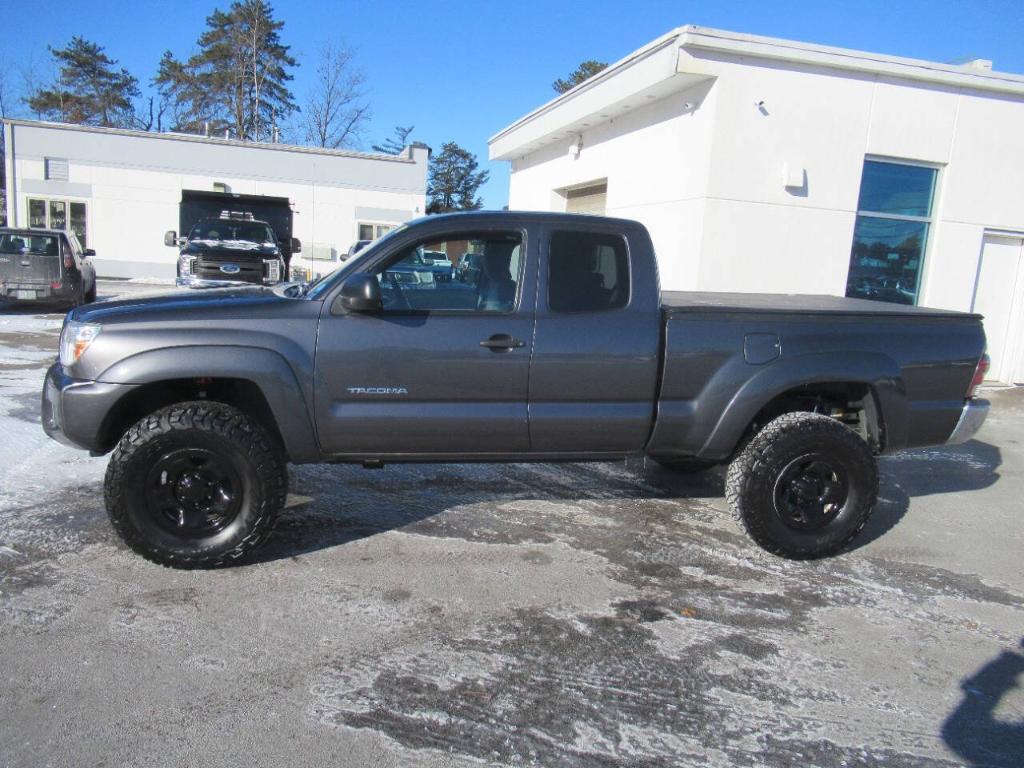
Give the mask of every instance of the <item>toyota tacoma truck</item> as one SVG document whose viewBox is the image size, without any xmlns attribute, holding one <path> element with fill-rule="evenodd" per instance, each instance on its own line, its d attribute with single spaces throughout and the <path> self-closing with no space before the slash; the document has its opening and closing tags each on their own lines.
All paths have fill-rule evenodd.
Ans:
<svg viewBox="0 0 1024 768">
<path fill-rule="evenodd" d="M 373 468 L 392 462 L 582 462 L 645 456 L 671 470 L 688 471 L 725 463 L 728 504 L 756 544 L 782 557 L 813 558 L 839 552 L 862 530 L 878 496 L 877 454 L 908 448 L 966 441 L 982 425 L 989 404 L 974 397 L 986 371 L 982 320 L 977 315 L 837 297 L 661 292 L 652 241 L 641 223 L 567 214 L 476 212 L 433 216 L 396 228 L 319 282 L 187 292 L 95 304 L 69 312 L 61 334 L 59 360 L 47 371 L 42 397 L 42 423 L 48 435 L 100 455 L 112 452 L 105 478 L 105 502 L 112 525 L 130 547 L 146 558 L 174 567 L 209 567 L 236 562 L 267 539 L 286 500 L 289 463 L 350 462 Z M 425 247 L 479 254 L 479 268 L 461 280 L 410 289 L 405 278 Z"/>
</svg>

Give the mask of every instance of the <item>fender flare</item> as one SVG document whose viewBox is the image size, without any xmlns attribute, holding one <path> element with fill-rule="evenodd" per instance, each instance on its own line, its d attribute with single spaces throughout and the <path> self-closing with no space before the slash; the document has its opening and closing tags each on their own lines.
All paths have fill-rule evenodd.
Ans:
<svg viewBox="0 0 1024 768">
<path fill-rule="evenodd" d="M 282 355 L 269 349 L 237 345 L 202 345 L 170 347 L 144 351 L 120 360 L 97 377 L 96 381 L 137 386 L 171 380 L 195 378 L 228 378 L 248 381 L 258 387 L 268 404 L 290 460 L 294 462 L 315 461 L 321 457 L 310 412 L 311 392 L 304 391 L 295 372 Z"/>
<path fill-rule="evenodd" d="M 906 444 L 909 412 L 904 383 L 899 365 L 891 358 L 881 353 L 859 352 L 842 353 L 823 352 L 804 354 L 780 360 L 754 373 L 732 397 L 698 455 L 721 458 L 731 455 L 757 413 L 774 399 L 789 390 L 802 386 L 835 383 L 855 383 L 867 385 L 876 400 L 879 421 L 884 430 L 886 448 L 896 448 Z"/>
</svg>

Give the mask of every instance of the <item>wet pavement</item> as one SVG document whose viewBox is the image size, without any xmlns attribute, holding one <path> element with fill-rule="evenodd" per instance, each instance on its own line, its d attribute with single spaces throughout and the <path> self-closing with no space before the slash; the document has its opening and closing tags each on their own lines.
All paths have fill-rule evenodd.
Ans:
<svg viewBox="0 0 1024 768">
<path fill-rule="evenodd" d="M 882 459 L 882 499 L 868 527 L 849 552 L 825 561 L 793 564 L 762 553 L 737 529 L 725 509 L 720 472 L 681 477 L 641 462 L 587 465 L 414 465 L 372 471 L 343 466 L 292 467 L 289 507 L 269 545 L 250 564 L 214 572 L 177 572 L 149 564 L 123 547 L 107 525 L 100 486 L 106 463 L 46 439 L 37 422 L 42 375 L 55 353 L 61 315 L 0 306 L 0 765 L 637 766 L 1021 766 L 1024 762 L 1024 506 L 1024 390 L 991 391 L 995 410 L 978 438 L 962 446 L 910 452 Z M 129 284 L 103 283 L 101 296 L 144 290 Z"/>
</svg>

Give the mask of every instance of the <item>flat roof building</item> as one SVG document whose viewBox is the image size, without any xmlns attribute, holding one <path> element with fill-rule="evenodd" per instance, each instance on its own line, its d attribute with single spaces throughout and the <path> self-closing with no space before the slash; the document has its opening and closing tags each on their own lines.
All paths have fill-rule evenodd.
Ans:
<svg viewBox="0 0 1024 768">
<path fill-rule="evenodd" d="M 290 201 L 294 212 L 293 235 L 303 242 L 302 258 L 330 266 L 358 239 L 372 239 L 406 221 L 424 214 L 429 148 L 415 143 L 397 156 L 279 144 L 258 143 L 195 135 L 159 133 L 8 119 L 3 121 L 6 143 L 7 221 L 10 226 L 71 228 L 86 247 L 96 250 L 95 264 L 101 277 L 175 277 L 176 253 L 163 245 L 164 231 L 179 229 L 179 206 L 183 190 L 203 190 L 284 197 Z"/>
<path fill-rule="evenodd" d="M 591 212 L 638 219 L 648 226 L 657 247 L 663 288 L 847 295 L 985 313 L 993 381 L 1024 382 L 1024 76 L 997 72 L 983 60 L 951 65 L 708 29 L 686 25 L 664 35 L 505 128 L 489 139 L 490 158 L 511 162 L 510 209 Z"/>
</svg>

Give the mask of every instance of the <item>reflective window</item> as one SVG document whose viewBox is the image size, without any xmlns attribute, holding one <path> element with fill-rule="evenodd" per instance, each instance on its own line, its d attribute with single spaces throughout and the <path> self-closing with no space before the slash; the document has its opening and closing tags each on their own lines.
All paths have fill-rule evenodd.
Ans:
<svg viewBox="0 0 1024 768">
<path fill-rule="evenodd" d="M 87 228 L 86 203 L 70 202 L 70 227 L 72 231 L 77 237 L 83 247 L 87 247 Z"/>
<path fill-rule="evenodd" d="M 395 225 L 387 224 L 376 224 L 360 223 L 358 226 L 358 240 L 374 240 L 383 236 L 395 229 Z"/>
<path fill-rule="evenodd" d="M 32 228 L 47 228 L 47 206 L 44 200 L 31 199 L 28 201 L 29 225 Z"/>
<path fill-rule="evenodd" d="M 621 236 L 590 232 L 561 231 L 553 233 L 549 253 L 549 276 L 548 299 L 549 307 L 555 312 L 588 312 L 609 310 L 624 307 L 629 300 L 629 265 L 625 242 Z"/>
<path fill-rule="evenodd" d="M 861 185 L 846 295 L 851 297 L 915 305 L 918 297 L 937 174 L 934 168 L 869 160 L 865 162 Z"/>
<path fill-rule="evenodd" d="M 458 311 L 509 312 L 514 309 L 523 267 L 522 236 L 517 233 L 491 233 L 480 235 L 466 233 L 418 244 L 404 251 L 377 273 L 385 312 L 448 310 Z"/>
<path fill-rule="evenodd" d="M 50 224 L 50 228 L 63 230 L 66 229 L 66 219 L 67 207 L 65 201 L 50 200 L 49 204 Z"/>
</svg>

